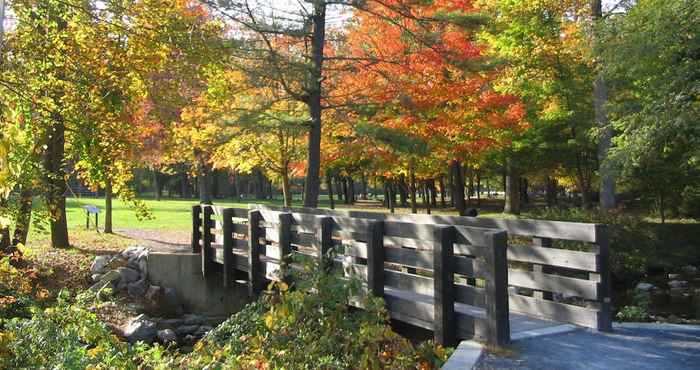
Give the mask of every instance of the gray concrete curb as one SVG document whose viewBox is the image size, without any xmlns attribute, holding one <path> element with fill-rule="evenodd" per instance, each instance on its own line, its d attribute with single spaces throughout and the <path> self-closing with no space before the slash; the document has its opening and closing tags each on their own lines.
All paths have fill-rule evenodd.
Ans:
<svg viewBox="0 0 700 370">
<path fill-rule="evenodd" d="M 442 368 L 444 370 L 465 370 L 472 369 L 480 359 L 483 352 L 483 346 L 478 342 L 471 340 L 465 340 L 460 343 L 453 354 L 449 358 Z"/>
<path fill-rule="evenodd" d="M 631 322 L 625 322 L 623 323 L 613 323 L 613 328 L 645 329 L 654 330 L 669 330 L 690 331 L 694 332 L 696 331 L 700 331 L 700 325 L 694 325 L 662 323 L 653 323 Z"/>
<path fill-rule="evenodd" d="M 568 324 L 565 324 L 557 326 L 539 329 L 535 329 L 517 333 L 517 334 L 511 336 L 511 341 L 515 341 L 538 337 L 565 333 L 580 329 L 580 328 L 574 325 Z"/>
</svg>

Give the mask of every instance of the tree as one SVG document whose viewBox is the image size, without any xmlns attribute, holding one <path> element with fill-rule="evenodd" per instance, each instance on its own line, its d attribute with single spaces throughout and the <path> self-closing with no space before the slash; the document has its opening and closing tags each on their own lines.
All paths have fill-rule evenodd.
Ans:
<svg viewBox="0 0 700 370">
<path fill-rule="evenodd" d="M 697 186 L 700 174 L 698 143 L 700 138 L 697 122 L 700 117 L 699 93 L 700 46 L 700 3 L 696 0 L 669 2 L 646 0 L 637 3 L 626 12 L 611 17 L 602 33 L 603 40 L 599 45 L 605 66 L 606 78 L 611 84 L 610 115 L 612 124 L 619 133 L 614 140 L 615 146 L 605 164 L 620 171 L 625 189 L 655 202 L 664 221 L 666 217 L 665 210 L 670 209 L 674 217 L 678 215 L 684 198 L 689 207 L 698 209 Z"/>
</svg>

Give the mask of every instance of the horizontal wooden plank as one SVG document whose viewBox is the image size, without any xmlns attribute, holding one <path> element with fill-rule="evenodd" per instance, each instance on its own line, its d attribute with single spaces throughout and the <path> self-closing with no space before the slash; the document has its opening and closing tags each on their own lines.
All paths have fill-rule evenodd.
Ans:
<svg viewBox="0 0 700 370">
<path fill-rule="evenodd" d="M 434 293 L 434 283 L 432 278 L 384 269 L 384 278 L 385 286 L 397 289 L 410 291 L 415 293 L 433 297 Z"/>
<path fill-rule="evenodd" d="M 392 263 L 426 269 L 432 269 L 433 265 L 433 251 L 418 251 L 413 249 L 401 248 L 384 248 L 385 262 Z"/>
<path fill-rule="evenodd" d="M 233 259 L 233 264 L 234 268 L 243 271 L 248 271 L 248 261 L 247 256 L 243 255 L 235 254 L 234 252 Z M 216 263 L 223 264 L 223 248 L 216 248 L 213 258 Z"/>
<path fill-rule="evenodd" d="M 367 258 L 367 243 L 351 240 L 345 240 L 341 242 L 343 254 L 350 256 L 363 258 Z"/>
<path fill-rule="evenodd" d="M 436 229 L 436 225 L 399 222 L 384 222 L 384 235 L 412 239 L 416 239 L 429 242 L 435 241 L 435 235 L 434 230 Z"/>
<path fill-rule="evenodd" d="M 510 311 L 544 319 L 575 324 L 591 328 L 597 328 L 598 316 L 601 313 L 597 310 L 545 300 L 510 293 L 509 298 L 509 305 Z"/>
<path fill-rule="evenodd" d="M 598 300 L 598 283 L 595 281 L 579 279 L 535 272 L 521 271 L 523 270 L 508 269 L 508 284 L 521 287 L 565 294 L 581 297 L 594 300 Z"/>
<path fill-rule="evenodd" d="M 383 245 L 387 247 L 393 246 L 394 247 L 401 247 L 426 250 L 431 250 L 433 249 L 432 245 L 430 241 L 408 238 L 392 236 L 385 236 L 383 239 Z"/>
<path fill-rule="evenodd" d="M 235 223 L 231 225 L 233 226 L 232 231 L 235 234 L 248 235 L 248 225 Z"/>
<path fill-rule="evenodd" d="M 316 239 L 315 235 L 311 234 L 303 233 L 291 233 L 291 243 L 293 244 L 300 245 L 308 247 L 312 247 L 316 244 Z"/>
<path fill-rule="evenodd" d="M 354 218 L 340 217 L 333 217 L 333 231 L 340 230 L 350 232 L 365 234 L 367 231 L 372 220 Z"/>
<path fill-rule="evenodd" d="M 247 240 L 235 238 L 233 240 L 233 246 L 231 247 L 236 248 L 243 249 L 247 251 L 249 246 L 249 244 L 248 240 Z"/>
<path fill-rule="evenodd" d="M 453 262 L 453 268 L 455 273 L 465 275 L 469 277 L 477 278 L 490 279 L 492 275 L 489 269 L 486 265 L 485 262 L 479 259 L 461 256 L 453 256 L 452 260 Z"/>
<path fill-rule="evenodd" d="M 384 297 L 387 309 L 390 313 L 394 312 L 400 314 L 409 316 L 423 321 L 432 322 L 434 318 L 433 303 L 422 299 L 415 294 L 407 294 L 408 292 L 399 292 L 403 294 L 398 294 L 394 290 L 386 289 Z"/>
<path fill-rule="evenodd" d="M 509 246 L 507 253 L 507 257 L 509 261 L 527 262 L 545 265 L 555 266 L 595 272 L 599 270 L 597 259 L 597 255 L 594 253 L 551 248 L 546 248 L 531 246 Z"/>
<path fill-rule="evenodd" d="M 291 208 L 292 211 L 312 214 L 347 217 L 354 217 L 387 221 L 406 222 L 413 222 L 427 224 L 458 225 L 482 228 L 506 230 L 509 235 L 534 236 L 546 238 L 581 241 L 593 243 L 597 242 L 596 224 L 569 222 L 520 219 L 499 219 L 479 217 L 472 217 L 437 215 L 397 214 L 389 214 L 376 212 L 331 210 L 325 209 L 299 208 Z M 260 205 L 250 205 L 257 209 L 274 209 L 279 207 Z"/>
<path fill-rule="evenodd" d="M 459 303 L 485 308 L 486 306 L 486 294 L 484 289 L 466 285 L 455 284 L 455 301 Z"/>
</svg>

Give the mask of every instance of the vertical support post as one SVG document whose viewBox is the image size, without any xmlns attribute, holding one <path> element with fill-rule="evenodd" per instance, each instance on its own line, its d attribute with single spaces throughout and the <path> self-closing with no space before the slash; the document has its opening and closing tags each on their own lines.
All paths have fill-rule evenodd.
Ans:
<svg viewBox="0 0 700 370">
<path fill-rule="evenodd" d="M 384 247 L 383 243 L 384 231 L 384 225 L 382 221 L 373 220 L 369 222 L 367 245 L 367 271 L 368 289 L 375 297 L 384 297 Z"/>
<path fill-rule="evenodd" d="M 213 272 L 212 266 L 214 262 L 213 259 L 213 251 L 211 244 L 214 239 L 211 230 L 212 226 L 212 218 L 213 210 L 211 206 L 203 206 L 202 212 L 203 214 L 203 237 L 202 250 L 201 254 L 202 260 L 202 273 L 205 278 L 209 276 Z"/>
<path fill-rule="evenodd" d="M 223 286 L 228 287 L 232 284 L 234 271 L 233 268 L 233 222 L 234 210 L 230 208 L 225 208 L 222 212 L 223 222 L 222 220 L 223 238 Z"/>
<path fill-rule="evenodd" d="M 494 231 L 485 234 L 486 242 L 485 254 L 487 266 L 490 271 L 490 275 L 486 281 L 487 342 L 492 345 L 501 347 L 507 345 L 510 339 L 508 284 L 507 245 L 507 233 L 504 231 Z"/>
<path fill-rule="evenodd" d="M 95 229 L 99 234 L 99 212 L 96 212 L 95 215 Z"/>
<path fill-rule="evenodd" d="M 434 230 L 433 255 L 434 287 L 434 338 L 437 343 L 444 346 L 454 346 L 456 343 L 456 332 L 454 302 L 455 298 L 454 287 L 454 274 L 451 264 L 453 253 L 454 228 L 450 226 L 435 226 Z"/>
<path fill-rule="evenodd" d="M 263 236 L 259 225 L 262 220 L 262 215 L 260 211 L 256 210 L 251 210 L 248 214 L 248 225 L 249 247 L 248 261 L 249 269 L 248 275 L 249 281 L 249 295 L 252 297 L 256 297 L 262 290 L 262 274 L 260 262 L 260 238 Z"/>
<path fill-rule="evenodd" d="M 192 208 L 192 236 L 191 243 L 192 253 L 201 253 L 201 248 L 200 241 L 202 237 L 200 227 L 202 226 L 201 217 L 201 205 L 193 205 Z"/>
<path fill-rule="evenodd" d="M 596 243 L 598 247 L 597 262 L 597 273 L 589 273 L 590 280 L 598 281 L 598 297 L 600 301 L 600 309 L 598 313 L 597 328 L 600 331 L 612 331 L 611 293 L 610 278 L 609 255 L 609 245 L 608 230 L 607 225 L 595 224 L 596 239 Z"/>
<path fill-rule="evenodd" d="M 552 239 L 549 238 L 533 237 L 532 241 L 535 248 L 552 248 Z M 541 299 L 552 300 L 553 296 L 552 292 L 534 291 L 533 296 L 535 298 Z M 536 273 L 549 273 L 551 269 L 549 269 L 545 266 L 537 264 L 533 264 L 532 271 Z"/>
<path fill-rule="evenodd" d="M 279 277 L 284 283 L 289 283 L 289 265 L 291 261 L 289 260 L 291 252 L 291 228 L 293 221 L 293 217 L 291 213 L 280 213 L 278 216 L 278 230 L 279 266 Z"/>
<path fill-rule="evenodd" d="M 316 240 L 318 244 L 317 249 L 319 267 L 325 272 L 329 272 L 333 265 L 333 261 L 328 258 L 328 252 L 332 249 L 333 245 L 332 235 L 333 225 L 334 222 L 332 217 L 318 217 L 320 227 L 317 231 Z"/>
<path fill-rule="evenodd" d="M 90 214 L 88 210 L 87 209 L 85 210 L 86 214 L 86 230 L 89 230 L 90 222 Z"/>
</svg>

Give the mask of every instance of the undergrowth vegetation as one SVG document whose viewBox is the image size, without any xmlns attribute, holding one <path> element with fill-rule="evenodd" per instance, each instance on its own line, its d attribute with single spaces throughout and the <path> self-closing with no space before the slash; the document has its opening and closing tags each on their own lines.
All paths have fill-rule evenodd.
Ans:
<svg viewBox="0 0 700 370">
<path fill-rule="evenodd" d="M 5 258 L 0 265 L 0 286 L 3 302 L 13 302 L 3 306 L 0 339 L 0 368 L 103 369 L 168 369 L 173 368 L 208 369 L 438 369 L 452 352 L 429 341 L 416 346 L 393 331 L 382 299 L 370 296 L 358 297 L 359 283 L 345 280 L 334 274 L 320 273 L 314 264 L 307 264 L 293 279 L 298 284 L 275 283 L 257 301 L 250 304 L 211 332 L 187 353 L 178 348 L 140 343 L 131 345 L 124 342 L 99 318 L 94 309 L 101 299 L 88 291 L 74 295 L 64 289 L 53 302 L 42 301 L 40 288 L 36 289 L 31 269 L 17 269 Z M 363 301 L 364 310 L 353 309 L 347 304 L 351 298 Z"/>
</svg>

